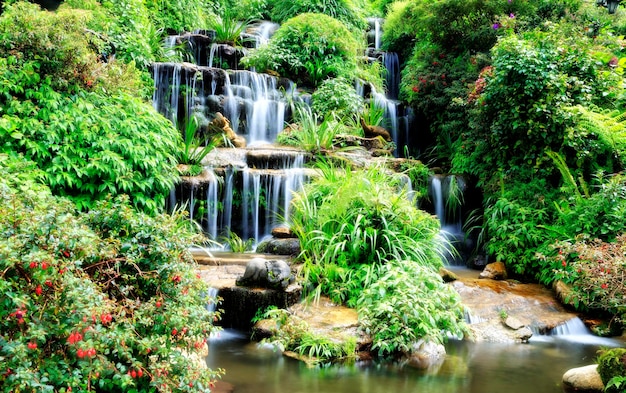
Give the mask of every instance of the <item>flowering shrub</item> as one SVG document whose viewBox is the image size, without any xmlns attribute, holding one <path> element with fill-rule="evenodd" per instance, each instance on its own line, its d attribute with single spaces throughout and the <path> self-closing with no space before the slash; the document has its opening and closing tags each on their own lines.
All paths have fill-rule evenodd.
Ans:
<svg viewBox="0 0 626 393">
<path fill-rule="evenodd" d="M 606 311 L 615 316 L 618 322 L 622 323 L 626 322 L 626 302 L 624 298 L 626 291 L 626 234 L 622 234 L 617 237 L 615 242 L 608 243 L 598 239 L 591 239 L 580 236 L 574 243 L 567 241 L 557 242 L 554 246 L 555 254 L 547 259 L 551 264 L 554 280 L 561 280 L 570 286 L 572 290 L 570 296 L 566 301 L 579 309 L 588 310 L 588 309 Z"/>
<path fill-rule="evenodd" d="M 198 353 L 205 345 L 205 339 L 215 328 L 212 323 L 217 314 L 207 310 L 206 305 L 216 300 L 208 297 L 206 286 L 196 275 L 187 246 L 196 239 L 179 217 L 163 216 L 151 217 L 133 210 L 125 197 L 99 202 L 89 214 L 78 217 L 70 201 L 53 197 L 48 189 L 35 180 L 43 175 L 28 163 L 0 154 L 0 278 L 0 385 L 6 391 L 89 391 L 108 392 L 133 391 L 208 392 L 213 379 L 219 374 L 194 365 L 186 354 Z"/>
</svg>

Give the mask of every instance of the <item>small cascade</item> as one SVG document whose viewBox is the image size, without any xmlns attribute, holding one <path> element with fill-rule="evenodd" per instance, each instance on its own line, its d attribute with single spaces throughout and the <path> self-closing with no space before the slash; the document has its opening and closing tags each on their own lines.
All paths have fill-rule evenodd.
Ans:
<svg viewBox="0 0 626 393">
<path fill-rule="evenodd" d="M 267 43 L 276 30 L 281 26 L 276 23 L 269 21 L 262 21 L 255 24 L 248 29 L 248 33 L 254 38 L 255 48 L 257 48 Z"/>
<path fill-rule="evenodd" d="M 457 251 L 450 253 L 449 263 L 455 265 L 462 264 L 463 260 L 463 253 L 466 246 L 465 234 L 462 228 L 462 208 L 464 199 L 463 195 L 466 185 L 462 177 L 454 175 L 435 175 L 430 178 L 429 191 L 430 198 L 432 202 L 435 214 L 439 219 L 441 227 L 441 234 L 451 245 Z"/>
<path fill-rule="evenodd" d="M 552 329 L 546 334 L 536 334 L 532 337 L 534 341 L 542 341 L 559 340 L 575 342 L 579 344 L 584 344 L 599 345 L 609 347 L 618 347 L 623 346 L 623 342 L 619 339 L 614 338 L 600 337 L 593 334 L 580 318 L 575 317 L 558 325 Z"/>
<path fill-rule="evenodd" d="M 393 52 L 382 52 L 382 62 L 385 67 L 386 71 L 385 77 L 386 83 L 387 96 L 392 99 L 398 99 L 399 93 L 400 77 L 401 79 L 399 59 L 397 53 Z"/>
<path fill-rule="evenodd" d="M 225 151 L 240 150 L 244 156 L 244 162 L 206 167 L 204 173 L 191 181 L 182 183 L 172 190 L 169 205 L 170 210 L 174 208 L 176 201 L 186 201 L 190 219 L 201 224 L 204 231 L 215 240 L 231 231 L 244 240 L 251 239 L 259 240 L 269 235 L 274 227 L 287 223 L 289 219 L 289 208 L 293 193 L 301 189 L 308 177 L 308 171 L 304 168 L 305 158 L 303 153 L 295 151 L 282 152 L 270 149 L 215 149 Z"/>
<path fill-rule="evenodd" d="M 381 45 L 382 31 L 382 25 L 383 19 L 379 18 L 368 18 L 367 23 L 368 21 L 369 28 L 367 36 L 368 42 L 368 46 L 372 47 L 376 50 L 379 50 Z"/>
<path fill-rule="evenodd" d="M 290 95 L 295 87 L 290 83 L 279 86 L 279 80 L 267 74 L 260 74 L 249 71 L 234 71 L 229 73 L 230 77 L 230 83 L 227 89 L 225 111 L 224 115 L 229 118 L 234 132 L 246 135 L 247 144 L 267 142 L 273 142 L 278 134 L 284 127 L 286 108 L 286 100 L 278 88 L 282 88 Z"/>
<path fill-rule="evenodd" d="M 413 116 L 411 109 L 403 106 L 399 101 L 390 99 L 384 94 L 372 91 L 371 96 L 375 103 L 375 105 L 384 110 L 384 118 L 382 126 L 389 131 L 396 146 L 396 150 L 394 152 L 394 156 L 398 156 L 402 153 L 401 149 L 409 139 L 410 124 Z"/>
</svg>

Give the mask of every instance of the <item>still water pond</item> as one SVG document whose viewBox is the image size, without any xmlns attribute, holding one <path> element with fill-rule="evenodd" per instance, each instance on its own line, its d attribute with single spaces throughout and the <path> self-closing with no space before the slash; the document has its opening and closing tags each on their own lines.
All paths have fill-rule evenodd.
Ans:
<svg viewBox="0 0 626 393">
<path fill-rule="evenodd" d="M 324 368 L 310 368 L 295 360 L 284 357 L 268 348 L 259 347 L 256 343 L 249 343 L 245 336 L 232 331 L 223 331 L 220 338 L 211 340 L 208 361 L 209 367 L 227 369 L 223 380 L 235 385 L 235 393 L 403 393 L 407 392 L 440 393 L 562 393 L 561 379 L 565 371 L 571 368 L 591 364 L 600 346 L 614 346 L 622 344 L 612 340 L 597 339 L 590 336 L 574 336 L 540 337 L 527 344 L 507 344 L 451 342 L 446 345 L 448 355 L 443 365 L 436 370 L 422 371 L 395 365 L 370 363 Z"/>
</svg>

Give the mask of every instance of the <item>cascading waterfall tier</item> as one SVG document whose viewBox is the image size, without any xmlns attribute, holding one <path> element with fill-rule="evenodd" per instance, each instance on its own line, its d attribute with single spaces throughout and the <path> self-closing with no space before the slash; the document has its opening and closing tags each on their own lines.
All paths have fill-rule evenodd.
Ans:
<svg viewBox="0 0 626 393">
<path fill-rule="evenodd" d="M 265 148 L 257 149 L 217 149 L 207 157 L 207 166 L 201 176 L 186 179 L 173 189 L 170 198 L 170 210 L 173 202 L 183 200 L 187 201 L 191 219 L 201 224 L 205 232 L 215 239 L 227 235 L 227 231 L 232 231 L 242 238 L 259 240 L 271 233 L 271 229 L 279 225 L 287 223 L 289 219 L 289 207 L 293 192 L 300 190 L 310 173 L 304 168 L 305 153 L 294 150 L 280 150 Z"/>
<path fill-rule="evenodd" d="M 152 106 L 175 124 L 185 126 L 192 116 L 196 117 L 201 128 L 211 120 L 216 112 L 220 112 L 230 119 L 233 130 L 245 136 L 248 144 L 273 141 L 284 126 L 286 111 L 286 102 L 285 95 L 293 94 L 294 84 L 289 80 L 243 70 L 225 70 L 218 68 L 200 66 L 188 63 L 153 63 L 152 68 L 155 82 Z"/>
</svg>

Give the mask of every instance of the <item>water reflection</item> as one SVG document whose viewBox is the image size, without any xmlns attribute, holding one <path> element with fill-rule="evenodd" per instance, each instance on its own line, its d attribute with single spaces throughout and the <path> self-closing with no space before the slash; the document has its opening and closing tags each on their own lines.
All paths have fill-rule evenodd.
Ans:
<svg viewBox="0 0 626 393">
<path fill-rule="evenodd" d="M 211 340 L 208 363 L 211 368 L 225 368 L 227 373 L 223 379 L 234 385 L 236 393 L 358 393 L 407 393 L 411 392 L 464 393 L 553 393 L 562 392 L 561 379 L 565 371 L 571 368 L 591 364 L 599 346 L 578 343 L 553 337 L 521 344 L 472 343 L 453 341 L 447 344 L 448 357 L 439 368 L 423 371 L 395 365 L 376 363 L 320 368 L 309 368 L 300 362 L 284 357 L 268 348 L 259 347 L 254 343 L 248 343 L 245 336 L 226 331 L 219 340 Z"/>
</svg>

